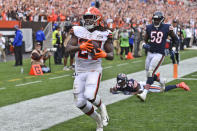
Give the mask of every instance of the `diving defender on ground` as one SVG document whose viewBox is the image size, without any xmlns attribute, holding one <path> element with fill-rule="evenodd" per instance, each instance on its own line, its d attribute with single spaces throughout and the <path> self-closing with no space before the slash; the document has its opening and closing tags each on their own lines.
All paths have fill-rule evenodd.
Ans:
<svg viewBox="0 0 197 131">
<path fill-rule="evenodd" d="M 102 73 L 101 58 L 105 58 L 108 60 L 113 60 L 113 56 L 112 33 L 108 30 L 101 26 L 102 19 L 102 15 L 98 9 L 93 7 L 89 7 L 85 13 L 82 20 L 83 26 L 74 26 L 71 30 L 71 38 L 66 48 L 66 52 L 75 52 L 75 72 L 76 74 L 73 86 L 74 90 L 74 97 L 76 102 L 76 106 L 83 112 L 88 115 L 96 121 L 97 127 L 96 131 L 103 131 L 103 124 L 105 127 L 108 123 L 109 119 L 107 112 L 106 107 L 102 102 L 100 97 L 97 93 L 98 91 Z M 98 107 L 101 111 L 101 115 L 95 111 L 93 105 Z"/>
<path fill-rule="evenodd" d="M 126 75 L 127 74 L 120 73 L 119 75 L 118 73 L 117 80 L 117 84 L 112 88 L 110 88 L 110 92 L 114 94 L 118 94 L 119 92 L 123 92 L 123 94 L 128 95 L 133 95 L 140 94 L 145 89 L 144 87 L 146 86 L 146 82 L 142 82 L 142 81 L 139 82 L 131 78 L 132 79 L 128 79 Z M 186 91 L 190 91 L 190 89 L 188 85 L 187 85 L 183 82 L 180 83 L 175 85 L 169 85 L 165 86 L 165 83 L 163 83 L 159 85 L 151 85 L 149 89 L 149 92 L 166 92 L 173 89 L 180 88 L 184 89 Z M 157 78 L 159 78 L 160 74 L 161 73 L 157 73 Z M 159 81 L 159 79 L 155 80 L 158 81 Z"/>
<path fill-rule="evenodd" d="M 178 44 L 178 39 L 176 35 L 175 35 L 173 31 L 173 27 L 171 25 L 163 23 L 165 18 L 164 17 L 162 12 L 155 12 L 153 15 L 152 20 L 152 24 L 146 26 L 146 30 L 145 39 L 144 37 L 145 43 L 143 44 L 143 48 L 144 48 L 148 51 L 146 59 L 145 66 L 147 78 L 145 89 L 142 93 L 137 95 L 142 101 L 145 101 L 147 93 L 150 87 L 153 83 L 154 81 L 154 77 L 156 77 L 156 74 L 155 74 L 157 70 L 161 64 L 163 62 L 165 53 L 164 53 L 166 41 L 168 35 L 171 37 L 175 44 Z"/>
</svg>

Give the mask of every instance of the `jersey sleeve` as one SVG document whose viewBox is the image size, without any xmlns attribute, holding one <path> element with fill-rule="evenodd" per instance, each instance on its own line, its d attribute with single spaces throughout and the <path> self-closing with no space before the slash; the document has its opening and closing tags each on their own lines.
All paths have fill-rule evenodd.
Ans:
<svg viewBox="0 0 197 131">
<path fill-rule="evenodd" d="M 112 39 L 112 33 L 109 29 L 108 32 L 109 33 L 107 37 L 110 39 Z"/>
</svg>

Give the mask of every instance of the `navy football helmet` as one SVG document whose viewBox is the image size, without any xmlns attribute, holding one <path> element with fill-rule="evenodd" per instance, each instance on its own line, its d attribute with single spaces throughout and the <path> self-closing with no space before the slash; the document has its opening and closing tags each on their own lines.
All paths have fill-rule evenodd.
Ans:
<svg viewBox="0 0 197 131">
<path fill-rule="evenodd" d="M 154 12 L 152 19 L 152 24 L 153 22 L 154 27 L 160 27 L 160 25 L 164 22 L 165 18 L 162 12 L 158 11 Z"/>
<path fill-rule="evenodd" d="M 122 73 L 120 73 L 119 75 L 118 73 L 117 80 L 117 84 L 121 86 L 124 86 L 127 82 L 127 78 L 126 74 Z"/>
</svg>

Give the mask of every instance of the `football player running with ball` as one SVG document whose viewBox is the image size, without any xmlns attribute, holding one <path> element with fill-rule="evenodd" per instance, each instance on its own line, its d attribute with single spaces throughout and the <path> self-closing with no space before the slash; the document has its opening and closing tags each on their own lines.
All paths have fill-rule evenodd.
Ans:
<svg viewBox="0 0 197 131">
<path fill-rule="evenodd" d="M 163 62 L 165 53 L 164 53 L 167 36 L 169 35 L 177 46 L 178 44 L 178 39 L 174 32 L 173 31 L 173 27 L 169 24 L 165 24 L 163 23 L 165 18 L 162 12 L 157 11 L 157 12 L 154 13 L 152 19 L 152 24 L 146 26 L 146 33 L 144 38 L 145 42 L 143 45 L 143 49 L 144 48 L 148 51 L 145 63 L 145 67 L 147 78 L 146 84 L 145 88 L 142 93 L 137 95 L 140 100 L 145 101 L 146 99 L 147 93 L 150 87 L 154 82 L 156 77 L 157 77 L 155 73 L 161 64 Z M 162 78 L 160 82 L 163 83 Z"/>
<path fill-rule="evenodd" d="M 113 55 L 112 33 L 108 30 L 101 26 L 102 22 L 102 15 L 98 9 L 94 7 L 89 7 L 83 16 L 82 22 L 83 26 L 74 26 L 71 30 L 71 34 L 72 36 L 66 48 L 66 52 L 75 52 L 75 70 L 76 76 L 73 84 L 74 92 L 74 97 L 77 107 L 83 112 L 95 120 L 97 125 L 96 131 L 103 131 L 103 126 L 107 126 L 109 119 L 107 112 L 106 107 L 102 102 L 100 97 L 97 93 L 99 88 L 102 72 L 102 68 L 101 64 L 102 62 L 101 58 L 104 58 L 108 60 L 113 60 L 114 54 Z M 95 111 L 94 106 L 98 107 L 101 113 L 100 114 Z"/>
</svg>

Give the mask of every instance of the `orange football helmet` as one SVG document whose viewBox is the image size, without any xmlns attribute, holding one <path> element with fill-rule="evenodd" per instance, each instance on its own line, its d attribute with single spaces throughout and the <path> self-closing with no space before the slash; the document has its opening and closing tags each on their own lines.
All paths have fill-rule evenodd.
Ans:
<svg viewBox="0 0 197 131">
<path fill-rule="evenodd" d="M 100 12 L 97 8 L 93 7 L 91 7 L 87 9 L 84 14 L 82 20 L 83 26 L 88 29 L 91 29 L 97 26 L 99 26 L 103 18 L 102 14 Z"/>
</svg>

